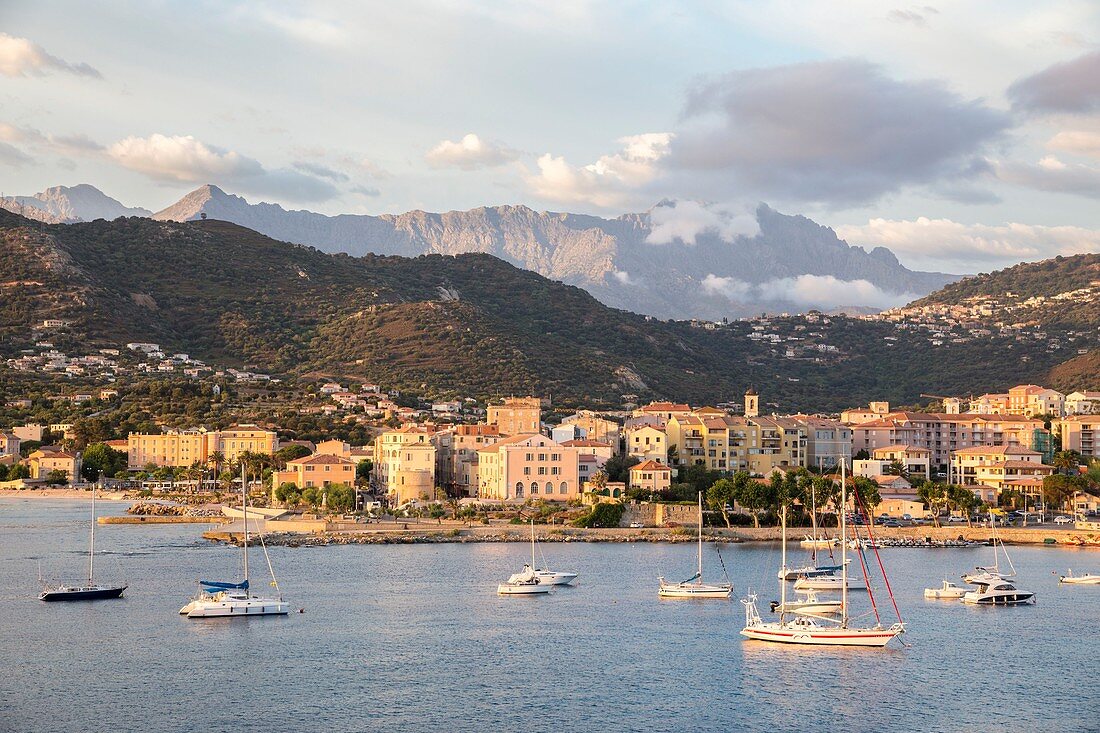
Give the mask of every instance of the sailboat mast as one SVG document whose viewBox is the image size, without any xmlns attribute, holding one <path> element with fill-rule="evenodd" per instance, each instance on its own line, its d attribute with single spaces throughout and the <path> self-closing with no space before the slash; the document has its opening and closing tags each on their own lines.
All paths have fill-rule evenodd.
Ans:
<svg viewBox="0 0 1100 733">
<path fill-rule="evenodd" d="M 697 549 L 698 563 L 697 569 L 699 581 L 702 582 L 702 540 L 703 518 L 701 492 L 698 493 L 698 506 L 699 510 L 698 525 L 698 545 Z"/>
<path fill-rule="evenodd" d="M 248 533 L 247 496 L 247 489 L 246 468 L 245 463 L 242 459 L 241 467 L 242 487 L 242 508 L 244 516 L 243 570 L 244 572 L 244 579 L 247 584 L 249 577 L 248 554 L 248 542 L 249 538 Z"/>
<path fill-rule="evenodd" d="M 841 626 L 846 628 L 848 621 L 848 593 L 847 549 L 846 526 L 847 503 L 846 482 L 846 461 L 842 456 L 841 461 L 841 552 L 842 574 L 842 617 Z"/>
<path fill-rule="evenodd" d="M 531 543 L 531 569 L 534 570 L 536 566 L 535 559 L 535 538 L 534 521 L 533 516 L 530 523 Z"/>
<path fill-rule="evenodd" d="M 812 560 L 815 567 L 817 566 L 817 543 L 818 537 L 816 519 L 816 491 L 814 482 L 811 480 L 811 504 L 812 510 L 811 514 L 812 532 Z"/>
<path fill-rule="evenodd" d="M 782 557 L 780 577 L 779 579 L 780 587 L 780 609 L 785 608 L 787 564 L 786 529 L 786 505 L 784 504 L 781 510 L 781 553 Z"/>
<path fill-rule="evenodd" d="M 91 513 L 90 547 L 89 552 L 89 568 L 88 575 L 89 585 L 92 583 L 94 567 L 94 544 L 96 519 L 95 514 L 95 501 L 96 495 L 95 484 L 93 484 L 92 490 Z"/>
</svg>

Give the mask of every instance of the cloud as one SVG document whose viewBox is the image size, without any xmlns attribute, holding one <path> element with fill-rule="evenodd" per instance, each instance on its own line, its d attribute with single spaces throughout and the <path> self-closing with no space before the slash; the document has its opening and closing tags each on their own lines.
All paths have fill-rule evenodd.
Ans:
<svg viewBox="0 0 1100 733">
<path fill-rule="evenodd" d="M 1053 65 L 1033 75 L 1020 79 L 1009 87 L 1007 94 L 1015 109 L 1039 113 L 1061 112 L 1080 113 L 1100 110 L 1100 51 L 1093 51 L 1066 62 Z"/>
<path fill-rule="evenodd" d="M 14 146 L 4 142 L 0 142 L 0 164 L 10 167 L 19 168 L 34 162 L 33 158 Z"/>
<path fill-rule="evenodd" d="M 425 158 L 429 164 L 437 168 L 452 167 L 468 170 L 498 166 L 516 159 L 519 153 L 502 145 L 482 140 L 478 135 L 469 132 L 458 142 L 443 140 L 425 154 Z"/>
<path fill-rule="evenodd" d="M 1009 127 L 1009 116 L 978 101 L 963 99 L 935 81 L 900 81 L 887 77 L 880 67 L 862 60 L 846 59 L 734 72 L 706 80 L 691 90 L 667 160 L 668 168 L 680 170 L 683 185 L 706 185 L 713 196 L 716 190 L 751 191 L 756 195 L 790 201 L 842 204 L 866 203 L 905 187 L 966 175 L 977 153 Z"/>
<path fill-rule="evenodd" d="M 1047 143 L 1048 148 L 1085 156 L 1100 158 L 1100 132 L 1080 130 L 1068 130 L 1057 133 Z"/>
<path fill-rule="evenodd" d="M 10 77 L 19 77 L 40 76 L 53 72 L 69 73 L 81 77 L 98 79 L 102 78 L 100 72 L 86 63 L 70 63 L 48 53 L 40 46 L 25 38 L 16 37 L 0 32 L 0 74 Z"/>
<path fill-rule="evenodd" d="M 1014 223 L 1000 225 L 966 224 L 946 219 L 932 219 L 921 217 L 914 220 L 871 219 L 866 225 L 836 226 L 837 235 L 851 244 L 869 247 L 887 247 L 910 267 L 933 267 L 953 271 L 976 272 L 1012 265 L 1022 261 L 1033 261 L 1057 256 L 1100 251 L 1100 230 L 1069 226 L 1043 226 Z"/>
<path fill-rule="evenodd" d="M 909 293 L 896 294 L 885 291 L 866 280 L 842 280 L 830 275 L 805 274 L 794 277 L 778 278 L 755 284 L 732 277 L 722 277 L 711 273 L 704 278 L 701 284 L 705 293 L 724 297 L 738 303 L 789 303 L 804 308 L 832 308 L 844 306 L 868 306 L 878 308 L 889 308 L 909 302 L 919 296 Z"/>
<path fill-rule="evenodd" d="M 108 147 L 107 155 L 124 167 L 143 174 L 156 181 L 169 182 L 204 183 L 213 182 L 234 187 L 246 193 L 277 196 L 299 201 L 319 201 L 333 198 L 339 193 L 329 181 L 291 169 L 267 169 L 258 161 L 235 152 L 211 146 L 190 136 L 169 136 L 154 134 L 145 138 L 130 136 Z"/>
<path fill-rule="evenodd" d="M 624 203 L 636 189 L 654 180 L 658 174 L 658 162 L 667 155 L 672 137 L 671 133 L 647 133 L 617 139 L 622 148 L 618 153 L 600 157 L 596 162 L 579 168 L 571 165 L 562 157 L 556 157 L 548 153 L 537 158 L 538 173 L 527 177 L 527 184 L 536 195 L 546 199 L 563 203 L 587 203 L 602 207 L 614 206 Z"/>
<path fill-rule="evenodd" d="M 918 27 L 926 27 L 928 23 L 928 16 L 938 14 L 938 10 L 930 5 L 918 8 L 902 9 L 893 9 L 887 13 L 887 19 L 893 22 L 916 25 Z"/>
<path fill-rule="evenodd" d="M 377 188 L 360 185 L 350 187 L 349 191 L 367 197 L 377 197 L 381 195 L 381 191 Z"/>
<path fill-rule="evenodd" d="M 680 200 L 661 204 L 650 211 L 651 230 L 644 240 L 651 244 L 663 245 L 678 240 L 686 244 L 694 244 L 700 234 L 711 232 L 723 240 L 733 242 L 739 237 L 754 237 L 761 231 L 753 207 L 727 207 L 703 204 L 692 200 Z"/>
<path fill-rule="evenodd" d="M 1012 162 L 998 163 L 995 167 L 997 177 L 1006 182 L 1050 192 L 1074 194 L 1091 198 L 1100 198 L 1100 168 L 1082 163 L 1066 163 L 1054 156 L 1046 156 L 1035 164 Z"/>
<path fill-rule="evenodd" d="M 0 122 L 0 140 L 10 142 L 16 142 L 28 144 L 52 152 L 63 154 L 86 154 L 97 153 L 103 150 L 104 146 L 83 134 L 63 135 L 46 134 L 34 128 L 18 126 Z"/>
<path fill-rule="evenodd" d="M 612 278 L 621 285 L 631 286 L 638 285 L 637 281 L 632 279 L 627 271 L 615 270 L 611 272 Z"/>
<path fill-rule="evenodd" d="M 292 167 L 302 172 L 316 177 L 329 179 L 338 182 L 346 182 L 350 180 L 348 175 L 329 167 L 319 164 L 300 162 L 295 162 Z"/>
</svg>

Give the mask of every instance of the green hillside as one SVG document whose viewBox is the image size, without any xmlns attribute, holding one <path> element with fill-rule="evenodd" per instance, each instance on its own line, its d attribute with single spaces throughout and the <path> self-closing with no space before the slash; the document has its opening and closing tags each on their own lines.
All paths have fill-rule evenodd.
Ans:
<svg viewBox="0 0 1100 733">
<path fill-rule="evenodd" d="M 748 339 L 754 324 L 739 322 L 712 329 L 681 322 L 662 322 L 606 307 L 584 291 L 517 268 L 489 255 L 399 257 L 330 255 L 308 247 L 279 242 L 239 226 L 215 220 L 175 223 L 136 218 L 47 226 L 0 211 L 0 350 L 7 357 L 33 345 L 32 326 L 48 318 L 69 321 L 68 334 L 52 339 L 69 352 L 149 340 L 223 366 L 249 366 L 273 374 L 360 379 L 438 395 L 552 394 L 559 403 L 619 404 L 624 393 L 702 403 L 736 399 L 751 384 L 782 409 L 838 409 L 875 397 L 910 403 L 926 391 L 966 392 L 1005 387 L 1004 382 L 1040 379 L 1069 356 L 1037 350 L 1024 361 L 1009 339 L 971 347 L 930 349 L 925 337 L 897 330 L 893 326 L 840 317 L 814 325 L 799 317 L 772 319 L 767 328 L 776 341 Z"/>
</svg>

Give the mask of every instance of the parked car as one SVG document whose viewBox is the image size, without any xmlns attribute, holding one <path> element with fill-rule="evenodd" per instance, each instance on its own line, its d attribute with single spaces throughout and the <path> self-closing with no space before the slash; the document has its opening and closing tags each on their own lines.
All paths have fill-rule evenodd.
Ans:
<svg viewBox="0 0 1100 733">
<path fill-rule="evenodd" d="M 909 521 L 913 520 L 913 517 L 908 513 L 904 513 L 901 518 L 904 520 Z"/>
<path fill-rule="evenodd" d="M 635 521 L 634 521 L 629 524 L 630 529 L 631 528 L 642 528 L 643 524 L 639 522 Z"/>
<path fill-rule="evenodd" d="M 881 523 L 881 526 L 886 527 L 894 528 L 903 526 L 901 523 L 894 519 L 889 519 Z"/>
<path fill-rule="evenodd" d="M 1054 520 L 1055 524 L 1070 524 L 1074 522 L 1074 519 L 1071 517 L 1063 515 L 1057 516 Z"/>
<path fill-rule="evenodd" d="M 967 521 L 965 517 L 959 516 L 950 516 L 948 519 L 949 522 L 963 522 Z"/>
</svg>

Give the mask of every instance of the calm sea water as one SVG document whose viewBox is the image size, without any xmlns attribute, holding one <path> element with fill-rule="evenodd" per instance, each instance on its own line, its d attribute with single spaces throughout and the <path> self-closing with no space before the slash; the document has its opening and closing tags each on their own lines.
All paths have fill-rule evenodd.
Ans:
<svg viewBox="0 0 1100 733">
<path fill-rule="evenodd" d="M 1013 548 L 1022 586 L 1039 593 L 1035 607 L 992 609 L 923 600 L 922 589 L 988 560 L 989 550 L 883 550 L 908 631 L 909 648 L 809 650 L 742 641 L 743 610 L 738 601 L 658 601 L 655 576 L 687 577 L 694 563 L 694 545 L 552 544 L 544 546 L 554 565 L 580 572 L 579 584 L 540 598 L 499 598 L 494 585 L 523 563 L 526 545 L 349 546 L 305 549 L 273 548 L 270 552 L 285 594 L 304 614 L 239 621 L 193 621 L 176 614 L 201 577 L 235 577 L 240 552 L 199 540 L 202 525 L 104 526 L 97 531 L 99 577 L 126 578 L 132 583 L 123 600 L 81 604 L 47 604 L 36 600 L 38 561 L 46 574 L 81 575 L 87 538 L 87 507 L 80 502 L 0 500 L 0 731 L 319 731 L 805 731 L 1100 731 L 1100 587 L 1060 587 L 1052 570 L 1100 570 L 1100 552 L 1047 548 Z M 777 546 L 741 545 L 722 552 L 739 596 L 751 585 L 761 589 L 761 606 L 776 595 Z M 100 502 L 104 514 L 121 514 L 122 505 Z M 708 576 L 719 570 L 713 550 L 707 552 Z"/>
</svg>

